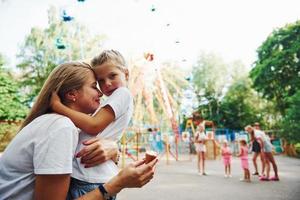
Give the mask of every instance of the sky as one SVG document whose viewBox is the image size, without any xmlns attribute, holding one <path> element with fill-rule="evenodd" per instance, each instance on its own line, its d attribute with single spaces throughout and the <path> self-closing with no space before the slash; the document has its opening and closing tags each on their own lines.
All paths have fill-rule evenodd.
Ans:
<svg viewBox="0 0 300 200">
<path fill-rule="evenodd" d="M 16 63 L 15 56 L 26 35 L 30 32 L 31 27 L 47 27 L 47 10 L 51 4 L 62 10 L 64 9 L 78 21 L 88 26 L 90 31 L 94 34 L 106 34 L 108 39 L 104 44 L 105 48 L 119 49 L 126 57 L 142 56 L 145 52 L 153 52 L 157 61 L 174 61 L 185 67 L 191 66 L 196 60 L 201 51 L 218 53 L 226 62 L 240 60 L 249 68 L 256 58 L 256 50 L 274 29 L 299 20 L 300 16 L 300 0 L 294 0 L 168 0 L 86 0 L 82 3 L 74 0 L 0 0 L 0 52 L 6 56 L 12 66 Z"/>
</svg>

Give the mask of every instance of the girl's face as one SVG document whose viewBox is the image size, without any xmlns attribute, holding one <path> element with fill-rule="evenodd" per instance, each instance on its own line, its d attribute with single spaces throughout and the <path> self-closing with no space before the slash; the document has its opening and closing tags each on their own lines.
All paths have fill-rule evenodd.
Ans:
<svg viewBox="0 0 300 200">
<path fill-rule="evenodd" d="M 96 73 L 98 82 L 101 90 L 106 96 L 110 96 L 117 88 L 121 87 L 126 86 L 128 78 L 128 70 L 124 68 L 120 68 L 116 66 L 113 62 L 107 62 L 102 64 L 95 67 L 94 69 Z"/>
<path fill-rule="evenodd" d="M 99 106 L 100 104 L 100 97 L 103 95 L 98 88 L 96 80 L 94 74 L 91 72 L 90 72 L 85 83 L 81 89 L 77 90 L 76 96 L 76 100 L 74 103 L 74 104 L 78 109 L 80 111 L 87 114 L 94 113 Z"/>
</svg>

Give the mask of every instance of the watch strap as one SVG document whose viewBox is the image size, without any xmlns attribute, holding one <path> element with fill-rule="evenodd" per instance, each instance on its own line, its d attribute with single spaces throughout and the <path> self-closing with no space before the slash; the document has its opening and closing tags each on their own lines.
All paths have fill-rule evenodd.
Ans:
<svg viewBox="0 0 300 200">
<path fill-rule="evenodd" d="M 102 195 L 103 195 L 104 199 L 105 200 L 114 200 L 114 197 L 109 195 L 105 188 L 104 188 L 103 184 L 99 184 L 98 188 Z"/>
</svg>

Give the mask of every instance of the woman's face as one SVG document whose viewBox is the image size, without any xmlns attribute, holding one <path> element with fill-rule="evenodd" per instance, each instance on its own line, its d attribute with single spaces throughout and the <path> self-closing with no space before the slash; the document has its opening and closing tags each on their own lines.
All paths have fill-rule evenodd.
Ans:
<svg viewBox="0 0 300 200">
<path fill-rule="evenodd" d="M 203 119 L 196 119 L 194 122 L 195 125 L 197 126 L 202 123 Z"/>
<path fill-rule="evenodd" d="M 103 95 L 98 88 L 96 80 L 94 75 L 91 71 L 88 75 L 88 76 L 85 83 L 82 88 L 77 91 L 77 95 L 76 100 L 74 103 L 77 108 L 78 108 L 80 112 L 87 113 L 87 114 L 94 113 L 99 106 L 100 104 L 100 97 Z"/>
<path fill-rule="evenodd" d="M 127 81 L 128 77 L 128 70 L 126 69 L 121 69 L 111 62 L 106 62 L 94 68 L 94 69 L 96 73 L 98 82 L 101 90 L 106 96 L 110 96 L 117 88 L 121 87 L 126 86 Z"/>
<path fill-rule="evenodd" d="M 201 132 L 205 131 L 204 130 L 204 127 L 202 126 L 198 126 L 198 130 Z M 201 123 L 197 124 L 198 125 Z"/>
</svg>

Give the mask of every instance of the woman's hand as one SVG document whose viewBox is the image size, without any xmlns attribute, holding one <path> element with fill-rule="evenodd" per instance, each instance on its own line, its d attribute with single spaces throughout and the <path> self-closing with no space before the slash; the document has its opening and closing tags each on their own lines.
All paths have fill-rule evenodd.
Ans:
<svg viewBox="0 0 300 200">
<path fill-rule="evenodd" d="M 122 170 L 119 173 L 106 183 L 103 185 L 110 196 L 114 196 L 118 193 L 123 189 L 125 188 L 142 187 L 152 179 L 154 174 L 154 167 L 158 160 L 156 158 L 147 164 L 144 164 L 145 160 L 135 162 L 127 166 Z M 78 198 L 78 200 L 91 199 L 104 199 L 103 195 L 100 192 L 98 188 Z"/>
<path fill-rule="evenodd" d="M 86 146 L 80 150 L 76 155 L 77 158 L 81 158 L 81 163 L 84 164 L 85 168 L 87 168 L 95 166 L 100 164 L 106 161 L 111 159 L 116 162 L 118 155 L 118 146 L 116 142 L 109 140 L 101 139 L 97 138 L 93 138 L 83 142 L 83 144 Z"/>
<path fill-rule="evenodd" d="M 125 188 L 139 188 L 145 185 L 146 184 L 153 178 L 155 166 L 158 161 L 158 159 L 157 158 L 146 164 L 145 165 L 145 160 L 135 162 L 130 164 L 120 171 L 118 175 L 113 178 L 112 180 L 105 184 L 105 187 L 109 193 L 113 195 L 116 194 Z"/>
<path fill-rule="evenodd" d="M 61 105 L 61 101 L 60 98 L 55 90 L 54 92 L 52 92 L 50 100 L 50 105 L 51 109 L 55 112 L 58 112 L 58 108 L 57 108 L 60 103 Z"/>
<path fill-rule="evenodd" d="M 141 187 L 145 185 L 147 183 L 153 178 L 154 172 L 154 167 L 158 160 L 156 157 L 155 159 L 147 164 L 143 164 L 146 162 L 144 160 L 135 162 L 130 164 L 119 173 L 119 176 L 122 177 L 122 182 L 121 182 L 126 188 Z"/>
</svg>

